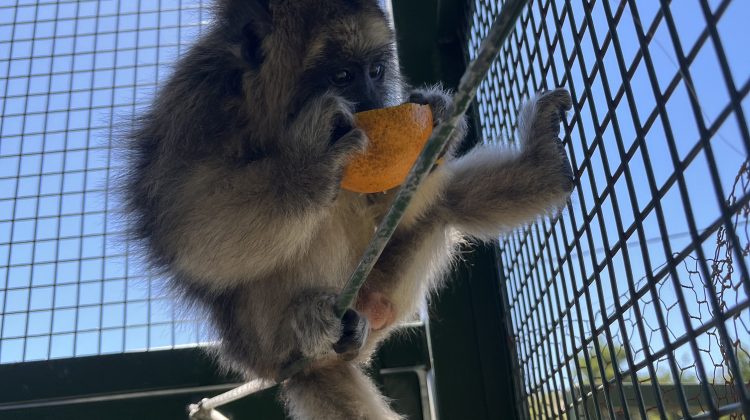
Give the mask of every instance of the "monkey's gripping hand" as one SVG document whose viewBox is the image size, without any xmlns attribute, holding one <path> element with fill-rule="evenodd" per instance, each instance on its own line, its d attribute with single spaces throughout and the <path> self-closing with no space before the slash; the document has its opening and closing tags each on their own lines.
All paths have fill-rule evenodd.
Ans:
<svg viewBox="0 0 750 420">
<path fill-rule="evenodd" d="M 430 106 L 433 116 L 433 121 L 435 126 L 447 119 L 452 111 L 452 97 L 449 92 L 445 91 L 439 86 L 433 86 L 424 88 L 416 89 L 410 92 L 408 98 L 409 102 Z M 446 145 L 446 151 L 450 157 L 453 153 L 467 134 L 467 124 L 465 116 L 460 121 L 453 136 Z"/>
<path fill-rule="evenodd" d="M 549 169 L 551 178 L 558 181 L 562 190 L 566 192 L 571 192 L 574 186 L 573 172 L 562 142 L 559 138 L 561 118 L 572 106 L 572 100 L 567 90 L 563 89 L 554 89 L 540 94 L 532 100 L 524 104 L 519 116 L 519 125 L 518 130 L 521 137 L 523 152 L 522 159 L 527 159 Z"/>
<path fill-rule="evenodd" d="M 447 164 L 449 174 L 442 198 L 445 221 L 467 234 L 482 239 L 493 239 L 498 235 L 530 222 L 541 216 L 557 211 L 564 206 L 574 186 L 573 172 L 559 137 L 561 121 L 565 111 L 571 109 L 572 103 L 569 93 L 563 89 L 556 89 L 538 95 L 523 105 L 518 118 L 518 139 L 520 143 L 520 150 L 487 145 L 477 147 L 466 155 Z"/>
<path fill-rule="evenodd" d="M 278 142 L 286 185 L 294 187 L 292 193 L 310 204 L 328 204 L 334 199 L 339 191 L 344 168 L 354 153 L 363 153 L 369 140 L 362 130 L 355 128 L 352 105 L 342 98 L 331 94 L 325 94 L 307 102 L 293 121 L 286 132 Z"/>
<path fill-rule="evenodd" d="M 569 92 L 564 89 L 556 89 L 539 94 L 534 100 L 525 104 L 518 117 L 519 125 L 518 130 L 522 137 L 523 154 L 521 158 L 549 168 L 551 177 L 559 182 L 563 191 L 569 192 L 573 190 L 573 172 L 560 137 L 560 125 L 562 115 L 572 107 L 572 103 Z"/>
<path fill-rule="evenodd" d="M 335 316 L 334 309 L 336 294 L 317 291 L 313 291 L 300 294 L 292 303 L 290 311 L 292 331 L 299 346 L 299 350 L 304 356 L 312 359 L 331 354 L 332 350 L 346 360 L 350 360 L 356 357 L 366 340 L 369 332 L 369 323 L 366 317 L 354 310 L 348 308 L 342 320 Z"/>
</svg>

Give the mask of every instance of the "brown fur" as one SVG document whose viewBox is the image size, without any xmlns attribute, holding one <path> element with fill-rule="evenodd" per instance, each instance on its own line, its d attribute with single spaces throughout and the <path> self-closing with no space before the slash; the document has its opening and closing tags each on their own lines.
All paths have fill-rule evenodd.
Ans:
<svg viewBox="0 0 750 420">
<path fill-rule="evenodd" d="M 385 60 L 385 70 L 373 100 L 382 106 L 395 105 L 407 98 L 431 104 L 438 120 L 450 111 L 450 96 L 438 87 L 412 91 L 402 82 L 396 59 L 393 33 L 373 0 L 277 0 L 265 5 L 256 0 L 218 0 L 215 24 L 177 64 L 175 70 L 127 140 L 129 170 L 122 183 L 134 232 L 155 268 L 165 271 L 179 295 L 205 309 L 221 340 L 218 356 L 222 364 L 249 377 L 275 378 L 284 367 L 303 355 L 318 360 L 310 369 L 285 383 L 283 398 L 292 417 L 299 419 L 399 419 L 360 368 L 391 331 L 414 316 L 425 296 L 438 287 L 464 234 L 491 241 L 499 234 L 561 208 L 572 186 L 570 168 L 557 140 L 561 111 L 571 107 L 567 92 L 560 90 L 545 94 L 524 109 L 518 135 L 523 149 L 512 151 L 486 145 L 440 166 L 429 176 L 362 290 L 350 322 L 342 324 L 333 314 L 333 300 L 352 272 L 395 193 L 364 195 L 339 190 L 341 171 L 351 155 L 366 147 L 367 137 L 352 125 L 357 98 L 325 84 L 325 66 L 340 60 Z M 368 334 L 362 314 L 370 316 L 374 327 Z M 464 126 L 454 142 L 463 136 Z"/>
</svg>

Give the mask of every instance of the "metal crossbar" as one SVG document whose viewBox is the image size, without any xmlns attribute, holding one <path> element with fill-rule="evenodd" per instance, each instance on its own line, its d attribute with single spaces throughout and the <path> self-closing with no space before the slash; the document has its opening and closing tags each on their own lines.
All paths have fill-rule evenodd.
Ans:
<svg viewBox="0 0 750 420">
<path fill-rule="evenodd" d="M 586 1 L 536 0 L 530 3 L 478 96 L 479 119 L 484 139 L 511 139 L 516 111 L 525 96 L 555 86 L 567 86 L 575 100 L 573 118 L 567 124 L 565 142 L 579 182 L 568 210 L 559 220 L 546 220 L 502 238 L 498 253 L 502 277 L 500 286 L 515 342 L 513 350 L 517 372 L 518 411 L 528 417 L 615 418 L 737 417 L 750 415 L 750 279 L 747 271 L 750 174 L 747 161 L 750 142 L 746 113 L 750 86 L 750 69 L 745 63 L 742 43 L 735 39 L 750 11 L 747 1 L 638 2 L 631 0 L 598 0 Z M 467 51 L 471 57 L 497 9 L 495 3 L 477 0 L 468 27 Z"/>
</svg>

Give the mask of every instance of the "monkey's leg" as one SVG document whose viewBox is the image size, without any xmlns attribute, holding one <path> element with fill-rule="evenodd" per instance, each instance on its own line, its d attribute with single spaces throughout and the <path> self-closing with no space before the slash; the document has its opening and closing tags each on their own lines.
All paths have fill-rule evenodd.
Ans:
<svg viewBox="0 0 750 420">
<path fill-rule="evenodd" d="M 369 378 L 357 367 L 341 360 L 323 365 L 318 364 L 291 378 L 282 386 L 282 392 L 281 396 L 285 403 L 288 413 L 293 419 L 300 420 L 324 419 L 329 420 L 397 420 L 403 418 L 391 410 L 383 397 Z"/>
<path fill-rule="evenodd" d="M 523 149 L 516 151 L 492 147 L 480 147 L 463 157 L 447 163 L 433 172 L 418 191 L 408 209 L 401 225 L 392 238 L 360 293 L 357 308 L 370 317 L 373 327 L 381 326 L 382 330 L 373 331 L 364 355 L 381 339 L 387 335 L 389 323 L 397 323 L 414 313 L 425 295 L 441 277 L 459 240 L 457 232 L 488 240 L 495 239 L 500 233 L 532 221 L 536 218 L 562 206 L 566 202 L 573 185 L 571 168 L 558 138 L 561 113 L 571 106 L 570 96 L 565 90 L 560 89 L 540 95 L 525 105 L 520 115 L 519 134 Z M 384 305 L 384 295 L 388 301 Z"/>
<path fill-rule="evenodd" d="M 557 89 L 539 95 L 525 104 L 519 115 L 518 134 L 521 150 L 511 150 L 490 146 L 477 147 L 465 156 L 445 164 L 451 173 L 442 195 L 437 215 L 463 233 L 482 239 L 491 240 L 501 233 L 533 221 L 539 217 L 559 209 L 565 204 L 573 187 L 573 173 L 561 142 L 558 138 L 562 113 L 571 107 L 571 97 L 564 89 Z"/>
</svg>

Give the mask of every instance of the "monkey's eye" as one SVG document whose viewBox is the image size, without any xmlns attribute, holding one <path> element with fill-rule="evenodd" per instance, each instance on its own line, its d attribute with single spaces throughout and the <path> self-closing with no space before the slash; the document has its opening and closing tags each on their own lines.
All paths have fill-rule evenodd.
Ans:
<svg viewBox="0 0 750 420">
<path fill-rule="evenodd" d="M 354 76 L 350 70 L 342 69 L 337 71 L 331 76 L 331 80 L 335 85 L 342 86 L 348 84 L 352 81 Z"/>
<path fill-rule="evenodd" d="M 381 78 L 384 72 L 384 68 L 383 64 L 375 64 L 370 70 L 369 74 L 371 79 L 372 79 L 376 80 Z"/>
</svg>

